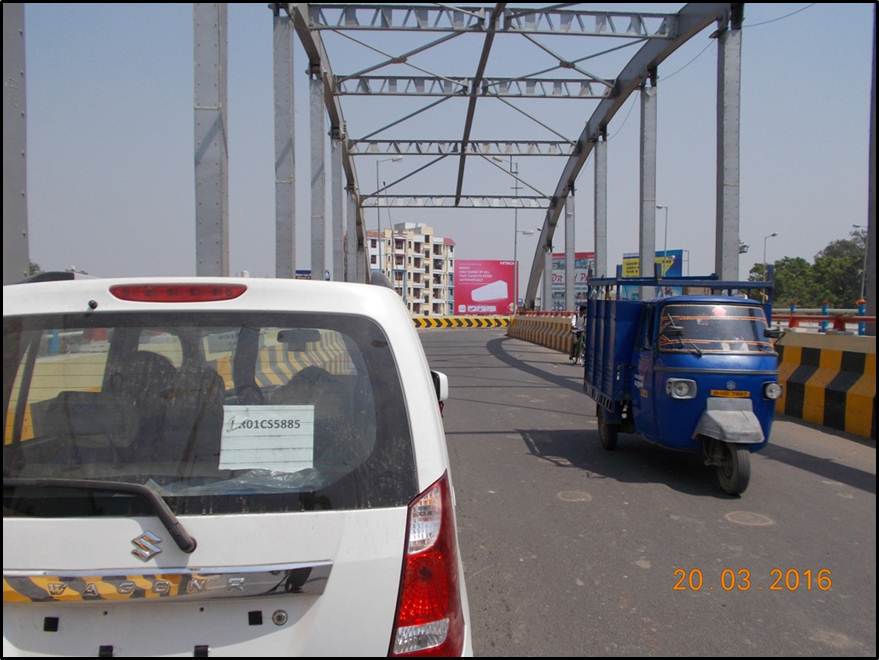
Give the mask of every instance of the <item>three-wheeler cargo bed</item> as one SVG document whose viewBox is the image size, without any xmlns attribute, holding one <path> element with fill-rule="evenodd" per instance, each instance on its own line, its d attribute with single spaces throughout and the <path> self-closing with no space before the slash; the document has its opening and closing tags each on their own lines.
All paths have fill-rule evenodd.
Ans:
<svg viewBox="0 0 879 660">
<path fill-rule="evenodd" d="M 644 305 L 638 301 L 590 299 L 587 304 L 587 316 L 585 340 L 585 360 L 584 391 L 600 405 L 609 410 L 618 410 L 628 393 L 631 374 L 630 364 L 638 326 Z"/>
</svg>

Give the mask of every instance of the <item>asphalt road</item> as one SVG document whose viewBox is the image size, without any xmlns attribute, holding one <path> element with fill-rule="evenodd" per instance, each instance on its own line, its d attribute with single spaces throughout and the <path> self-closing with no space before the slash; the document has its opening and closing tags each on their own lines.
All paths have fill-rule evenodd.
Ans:
<svg viewBox="0 0 879 660">
<path fill-rule="evenodd" d="M 770 446 L 753 457 L 750 487 L 740 499 L 726 496 L 717 487 L 714 473 L 693 457 L 654 448 L 635 435 L 621 435 L 618 451 L 607 452 L 599 445 L 594 404 L 580 390 L 581 369 L 570 365 L 561 353 L 508 337 L 499 330 L 427 330 L 420 335 L 432 367 L 449 375 L 451 396 L 444 417 L 457 499 L 458 523 L 477 655 L 876 655 L 876 445 L 783 419 L 775 421 Z M 830 570 L 830 590 L 819 590 L 818 570 Z"/>
</svg>

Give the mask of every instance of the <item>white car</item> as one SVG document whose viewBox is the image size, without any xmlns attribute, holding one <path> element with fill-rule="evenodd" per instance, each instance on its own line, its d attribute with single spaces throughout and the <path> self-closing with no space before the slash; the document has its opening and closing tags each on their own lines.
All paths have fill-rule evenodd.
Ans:
<svg viewBox="0 0 879 660">
<path fill-rule="evenodd" d="M 454 497 L 438 399 L 448 396 L 445 375 L 431 374 L 416 331 L 398 295 L 380 286 L 287 280 L 211 278 L 76 280 L 11 285 L 3 288 L 4 483 L 3 604 L 4 655 L 198 656 L 331 655 L 472 655 L 468 604 L 456 531 Z"/>
</svg>

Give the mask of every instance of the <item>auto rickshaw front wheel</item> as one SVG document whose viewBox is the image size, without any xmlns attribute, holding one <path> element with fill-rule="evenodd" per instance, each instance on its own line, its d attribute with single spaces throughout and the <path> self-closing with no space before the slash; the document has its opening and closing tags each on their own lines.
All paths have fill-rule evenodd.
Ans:
<svg viewBox="0 0 879 660">
<path fill-rule="evenodd" d="M 728 495 L 739 495 L 745 491 L 749 483 L 750 477 L 750 453 L 746 447 L 727 443 L 720 443 L 722 455 L 721 461 L 717 468 L 717 475 L 720 486 Z"/>
</svg>

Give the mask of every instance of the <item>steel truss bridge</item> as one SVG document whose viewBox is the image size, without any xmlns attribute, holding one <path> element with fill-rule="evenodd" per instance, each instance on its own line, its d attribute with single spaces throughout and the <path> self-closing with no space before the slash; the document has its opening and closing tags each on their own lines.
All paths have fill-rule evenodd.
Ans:
<svg viewBox="0 0 879 660">
<path fill-rule="evenodd" d="M 657 108 L 663 62 L 690 39 L 712 25 L 717 44 L 715 273 L 723 280 L 738 279 L 742 20 L 745 3 L 689 3 L 674 13 L 605 11 L 577 8 L 577 2 L 544 7 L 495 5 L 458 7 L 445 4 L 332 4 L 270 3 L 273 26 L 276 246 L 276 277 L 292 277 L 295 272 L 295 180 L 304 176 L 311 180 L 311 266 L 315 276 L 328 271 L 333 280 L 366 281 L 369 275 L 364 208 L 432 208 L 539 209 L 545 212 L 524 298 L 527 307 L 534 307 L 542 277 L 545 301 L 549 298 L 553 236 L 564 211 L 566 270 L 566 308 L 574 307 L 575 192 L 578 175 L 590 157 L 594 158 L 594 243 L 596 275 L 607 275 L 607 128 L 631 94 L 640 96 L 639 245 L 642 272 L 653 273 L 655 254 Z M 227 13 L 225 4 L 193 4 L 197 274 L 228 275 Z M 11 80 L 20 72 L 21 84 L 4 86 L 4 143 L 24 154 L 24 5 L 4 2 L 4 80 Z M 28 263 L 24 162 L 4 161 L 4 282 L 17 281 Z M 401 97 L 423 97 L 426 105 L 364 135 L 350 133 L 342 110 L 348 97 L 387 103 Z M 478 103 L 502 103 L 558 139 L 535 139 L 533 135 L 511 135 L 504 139 L 486 139 L 472 132 Z M 491 75 L 488 64 L 496 39 L 517 39 L 541 51 L 556 63 L 516 77 Z M 386 138 L 388 130 L 454 98 L 467 101 L 466 117 L 458 135 L 430 136 L 431 122 L 414 122 L 423 135 L 401 139 Z M 470 76 L 455 75 L 414 64 L 412 58 L 459 38 L 481 40 L 482 48 Z M 357 158 L 380 156 L 433 158 L 386 186 L 369 190 L 358 177 Z M 515 104 L 523 100 L 556 103 L 591 101 L 596 105 L 579 135 L 565 135 L 551 126 L 552 108 L 535 116 Z M 380 61 L 356 71 L 334 71 L 322 36 L 329 31 L 381 55 Z M 559 174 L 553 191 L 545 193 L 494 161 L 498 157 L 527 157 L 554 160 Z M 308 90 L 310 163 L 295 163 L 294 93 L 294 73 L 306 70 Z M 516 195 L 499 191 L 463 191 L 466 166 L 473 159 L 485 160 L 516 180 Z M 434 180 L 423 194 L 399 194 L 394 187 L 448 157 L 457 162 L 457 176 L 444 187 Z M 591 59 L 628 48 L 633 54 L 613 79 L 593 74 Z M 585 55 L 571 60 L 545 44 L 545 36 L 576 38 Z M 875 139 L 872 135 L 869 235 L 875 263 Z M 424 35 L 425 43 L 401 52 L 393 47 L 404 34 Z M 368 31 L 384 33 L 382 49 L 360 40 Z M 294 39 L 302 43 L 308 63 L 294 62 Z M 870 266 L 869 300 L 875 301 L 875 268 Z M 330 227 L 331 261 L 325 260 L 327 223 Z M 412 75 L 386 75 L 402 66 Z M 325 162 L 326 139 L 330 139 L 330 163 Z M 324 207 L 328 185 L 331 202 L 329 211 Z M 875 125 L 875 85 L 872 121 Z"/>
</svg>

